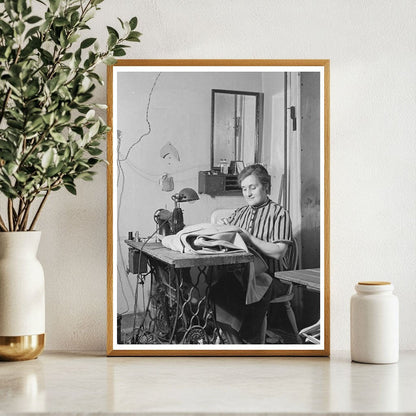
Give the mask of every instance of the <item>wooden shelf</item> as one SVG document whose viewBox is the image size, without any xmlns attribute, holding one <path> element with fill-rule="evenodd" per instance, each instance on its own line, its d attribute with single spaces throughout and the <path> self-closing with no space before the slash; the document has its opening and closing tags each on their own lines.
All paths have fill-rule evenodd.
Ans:
<svg viewBox="0 0 416 416">
<path fill-rule="evenodd" d="M 209 171 L 200 171 L 198 178 L 198 192 L 210 195 L 214 197 L 217 196 L 230 196 L 241 195 L 241 189 L 238 183 L 238 176 L 229 174 L 217 173 L 212 173 Z"/>
</svg>

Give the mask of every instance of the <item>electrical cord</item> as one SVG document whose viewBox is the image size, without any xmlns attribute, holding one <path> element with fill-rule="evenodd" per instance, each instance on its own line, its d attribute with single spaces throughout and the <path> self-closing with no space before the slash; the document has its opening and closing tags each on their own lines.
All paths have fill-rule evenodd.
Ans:
<svg viewBox="0 0 416 416">
<path fill-rule="evenodd" d="M 143 138 L 151 133 L 151 125 L 149 121 L 149 111 L 151 99 L 155 88 L 159 78 L 162 75 L 159 72 L 155 79 L 148 97 L 148 101 L 146 111 L 146 122 L 148 126 L 148 131 L 142 134 L 129 148 L 124 158 L 123 159 L 119 159 L 120 162 L 127 160 L 129 155 L 131 151 L 136 145 L 140 143 Z"/>
<path fill-rule="evenodd" d="M 169 217 L 160 224 L 161 225 L 157 224 L 156 229 L 151 235 L 146 238 L 143 244 L 140 249 L 139 253 L 138 266 L 138 272 L 137 279 L 143 274 L 146 276 L 148 274 L 147 272 L 143 273 L 140 273 L 141 262 L 143 251 L 143 250 L 146 245 L 154 236 L 159 231 L 161 227 L 167 223 L 172 217 L 173 212 Z M 137 305 L 137 293 L 138 287 L 136 282 L 136 290 L 134 295 L 135 297 L 135 302 L 133 314 L 134 314 L 133 322 L 133 326 L 131 334 L 131 340 L 134 340 L 134 334 L 136 327 Z M 143 295 L 143 306 L 144 304 L 144 293 Z"/>
<path fill-rule="evenodd" d="M 120 253 L 121 261 L 124 274 L 128 277 L 126 270 L 126 264 L 122 252 L 121 241 L 120 243 L 119 225 L 120 213 L 124 194 L 125 182 L 125 173 L 121 162 L 127 161 L 131 150 L 146 136 L 151 133 L 151 125 L 149 119 L 149 111 L 152 97 L 154 90 L 161 75 L 160 71 L 157 75 L 153 83 L 148 97 L 146 111 L 146 122 L 148 126 L 147 131 L 140 136 L 129 148 L 124 158 L 120 158 L 121 138 L 121 131 L 117 130 L 117 162 L 118 172 L 117 185 L 121 182 L 121 187 L 119 195 L 119 201 L 117 215 L 117 230 L 118 242 L 117 246 Z M 122 289 L 122 293 L 128 309 L 123 314 L 127 313 L 130 309 L 125 293 L 119 268 L 117 266 L 117 275 Z M 134 294 L 133 288 L 127 278 L 131 292 L 133 296 Z"/>
</svg>

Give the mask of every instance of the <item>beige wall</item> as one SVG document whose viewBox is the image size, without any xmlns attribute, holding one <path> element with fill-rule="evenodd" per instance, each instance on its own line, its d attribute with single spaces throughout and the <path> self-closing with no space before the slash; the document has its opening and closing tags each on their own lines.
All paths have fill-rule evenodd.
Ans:
<svg viewBox="0 0 416 416">
<path fill-rule="evenodd" d="M 106 0 L 97 20 L 91 23 L 92 32 L 105 43 L 106 25 L 115 25 L 116 16 L 126 19 L 137 14 L 140 29 L 144 34 L 141 42 L 129 49 L 127 58 L 281 58 L 331 58 L 331 344 L 333 349 L 349 349 L 349 300 L 355 282 L 360 279 L 392 280 L 401 303 L 401 348 L 416 349 L 414 302 L 416 298 L 416 195 L 415 184 L 416 80 L 413 67 L 416 61 L 415 36 L 416 3 L 412 0 L 375 0 L 361 1 L 329 0 L 277 2 L 272 0 L 189 1 L 165 0 L 161 2 L 145 0 L 135 2 Z M 39 223 L 43 233 L 39 257 L 44 266 L 46 275 L 47 350 L 104 350 L 106 337 L 106 188 L 105 167 L 101 166 L 95 182 L 80 183 L 77 197 L 61 192 L 52 196 Z M 104 88 L 97 90 L 97 101 L 105 102 L 106 92 Z"/>
</svg>

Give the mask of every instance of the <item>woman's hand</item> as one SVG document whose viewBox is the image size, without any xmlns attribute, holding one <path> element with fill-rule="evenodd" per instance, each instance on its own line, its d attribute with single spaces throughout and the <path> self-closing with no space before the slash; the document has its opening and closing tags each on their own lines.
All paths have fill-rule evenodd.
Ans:
<svg viewBox="0 0 416 416">
<path fill-rule="evenodd" d="M 246 244 L 250 244 L 251 246 L 251 240 L 253 237 L 248 231 L 242 228 L 240 228 L 239 231 L 240 236 L 241 236 Z"/>
<path fill-rule="evenodd" d="M 267 242 L 255 237 L 246 230 L 241 228 L 239 232 L 245 243 L 252 246 L 266 256 L 273 258 L 277 260 L 281 258 L 285 254 L 288 247 L 288 243 L 278 242 L 280 243 Z"/>
</svg>

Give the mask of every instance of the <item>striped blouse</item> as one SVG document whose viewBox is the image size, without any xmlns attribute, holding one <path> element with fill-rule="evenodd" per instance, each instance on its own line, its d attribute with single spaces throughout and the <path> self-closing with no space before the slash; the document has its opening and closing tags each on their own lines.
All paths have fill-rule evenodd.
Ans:
<svg viewBox="0 0 416 416">
<path fill-rule="evenodd" d="M 276 243 L 280 242 L 289 244 L 289 248 L 282 259 L 277 263 L 271 259 L 267 259 L 269 264 L 269 268 L 271 272 L 278 270 L 290 268 L 290 257 L 292 257 L 292 229 L 290 217 L 288 211 L 281 206 L 269 199 L 264 204 L 257 206 L 246 206 L 236 209 L 232 215 L 226 219 L 226 223 L 237 226 L 245 230 L 255 237 L 267 242 Z"/>
</svg>

